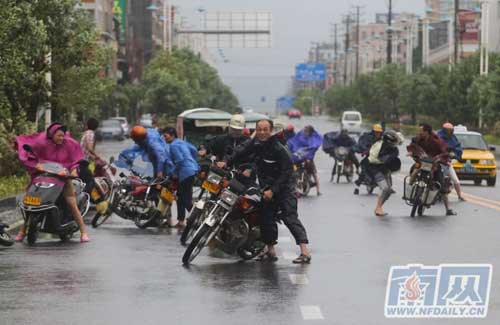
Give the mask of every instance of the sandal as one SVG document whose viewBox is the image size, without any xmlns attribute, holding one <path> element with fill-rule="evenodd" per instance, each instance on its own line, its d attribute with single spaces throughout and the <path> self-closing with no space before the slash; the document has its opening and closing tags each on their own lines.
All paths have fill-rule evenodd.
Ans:
<svg viewBox="0 0 500 325">
<path fill-rule="evenodd" d="M 278 257 L 275 255 L 273 255 L 268 252 L 267 252 L 263 254 L 258 256 L 256 259 L 256 261 L 265 261 L 274 262 L 278 261 Z"/>
<path fill-rule="evenodd" d="M 295 259 L 293 261 L 294 264 L 310 264 L 311 260 L 311 256 L 309 255 L 300 254 L 299 257 L 298 257 Z"/>
</svg>

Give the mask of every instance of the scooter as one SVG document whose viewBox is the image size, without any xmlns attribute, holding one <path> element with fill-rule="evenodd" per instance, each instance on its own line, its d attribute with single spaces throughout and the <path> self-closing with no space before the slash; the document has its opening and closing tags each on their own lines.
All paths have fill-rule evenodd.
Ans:
<svg viewBox="0 0 500 325">
<path fill-rule="evenodd" d="M 62 241 L 68 241 L 79 228 L 63 195 L 65 183 L 70 178 L 75 189 L 78 207 L 83 217 L 87 214 L 90 204 L 90 195 L 84 192 L 85 184 L 81 179 L 71 176 L 68 170 L 58 163 L 50 162 L 41 162 L 36 165 L 36 174 L 27 190 L 27 191 L 19 205 L 27 228 L 27 236 L 28 244 L 32 245 L 36 242 L 39 232 L 54 234 L 59 236 Z M 34 155 L 31 145 L 23 145 L 24 150 Z"/>
</svg>

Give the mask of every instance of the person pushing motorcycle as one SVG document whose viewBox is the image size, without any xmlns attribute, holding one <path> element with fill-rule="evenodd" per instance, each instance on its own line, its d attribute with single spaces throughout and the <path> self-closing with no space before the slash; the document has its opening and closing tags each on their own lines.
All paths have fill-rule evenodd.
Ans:
<svg viewBox="0 0 500 325">
<path fill-rule="evenodd" d="M 311 257 L 308 247 L 308 240 L 305 228 L 298 217 L 297 208 L 297 199 L 294 193 L 293 166 L 289 151 L 272 135 L 273 127 L 273 121 L 265 119 L 257 122 L 256 127 L 256 136 L 242 146 L 238 147 L 233 156 L 229 158 L 226 164 L 222 163 L 218 167 L 237 164 L 250 155 L 254 155 L 259 184 L 264 191 L 262 207 L 260 216 L 260 224 L 263 240 L 267 246 L 267 251 L 259 256 L 259 260 L 277 261 L 275 246 L 278 238 L 278 230 L 276 222 L 277 214 L 281 209 L 281 218 L 292 234 L 300 248 L 300 255 L 292 262 L 296 264 L 303 264 L 310 263 Z"/>
</svg>

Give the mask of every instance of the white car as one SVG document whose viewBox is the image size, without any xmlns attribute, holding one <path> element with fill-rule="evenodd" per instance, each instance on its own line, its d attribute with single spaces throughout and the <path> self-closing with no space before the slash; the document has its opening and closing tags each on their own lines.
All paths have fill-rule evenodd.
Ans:
<svg viewBox="0 0 500 325">
<path fill-rule="evenodd" d="M 362 129 L 362 116 L 360 112 L 356 111 L 344 111 L 342 115 L 341 122 L 341 129 L 345 129 L 350 133 L 354 133 L 361 134 L 363 130 Z"/>
<path fill-rule="evenodd" d="M 120 123 L 123 129 L 126 136 L 127 138 L 129 135 L 129 131 L 130 133 L 129 126 L 128 122 L 126 118 L 127 117 L 112 117 L 111 119 L 120 121 Z"/>
</svg>

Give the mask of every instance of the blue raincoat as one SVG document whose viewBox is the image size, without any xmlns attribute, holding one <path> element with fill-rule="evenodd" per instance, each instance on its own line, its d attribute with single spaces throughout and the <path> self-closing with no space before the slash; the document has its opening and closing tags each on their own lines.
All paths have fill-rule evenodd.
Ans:
<svg viewBox="0 0 500 325">
<path fill-rule="evenodd" d="M 323 137 L 315 130 L 310 136 L 306 136 L 303 129 L 292 138 L 288 140 L 287 145 L 290 150 L 293 154 L 293 159 L 295 163 L 305 160 L 313 160 L 316 152 L 321 146 L 323 141 Z"/>
<path fill-rule="evenodd" d="M 156 129 L 148 128 L 147 131 L 147 137 L 141 145 L 134 145 L 122 151 L 119 156 L 118 160 L 114 163 L 117 167 L 124 168 L 129 168 L 133 163 L 136 158 L 141 157 L 144 161 L 152 163 L 155 176 L 160 170 L 164 175 L 168 175 L 173 171 L 174 167 L 171 159 L 170 158 L 170 147 Z"/>
</svg>

